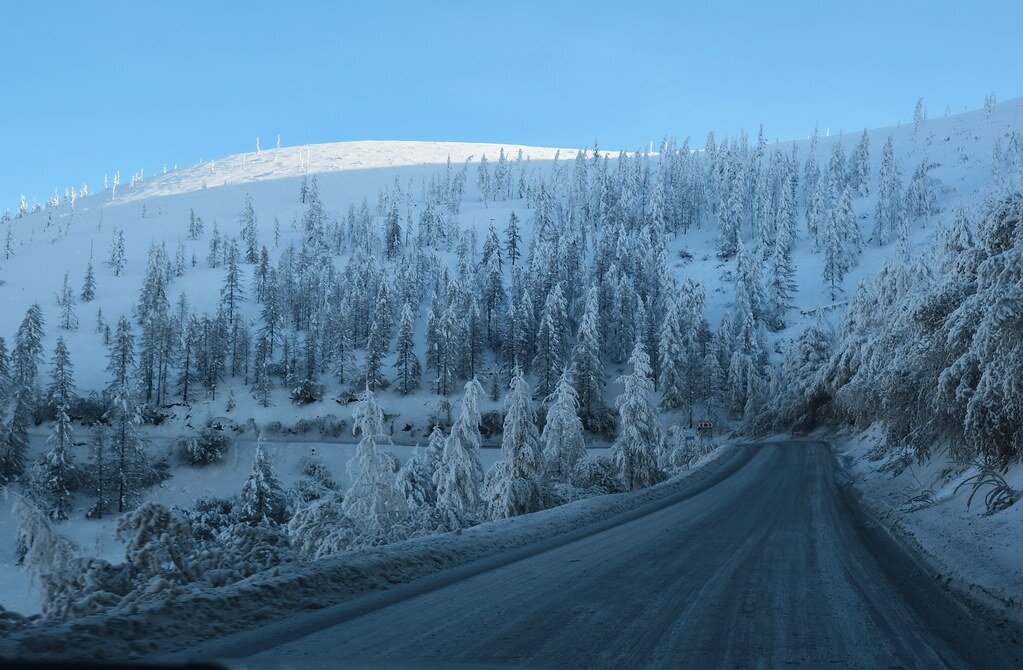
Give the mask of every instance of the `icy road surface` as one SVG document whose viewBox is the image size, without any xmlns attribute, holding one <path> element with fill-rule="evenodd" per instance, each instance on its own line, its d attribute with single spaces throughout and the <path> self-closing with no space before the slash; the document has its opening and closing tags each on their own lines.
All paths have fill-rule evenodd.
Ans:
<svg viewBox="0 0 1023 670">
<path fill-rule="evenodd" d="M 603 524 L 593 533 L 535 555 L 457 580 L 422 580 L 366 597 L 337 610 L 334 620 L 306 626 L 285 622 L 276 636 L 272 626 L 226 640 L 221 652 L 237 667 L 413 667 L 501 665 L 554 668 L 831 666 L 836 667 L 1023 667 L 1023 656 L 1010 628 L 988 624 L 952 598 L 916 560 L 864 514 L 841 482 L 843 475 L 827 445 L 813 443 L 772 443 L 739 448 L 719 477 L 670 496 L 669 505 L 647 505 L 651 513 L 624 515 L 617 525 Z"/>
</svg>

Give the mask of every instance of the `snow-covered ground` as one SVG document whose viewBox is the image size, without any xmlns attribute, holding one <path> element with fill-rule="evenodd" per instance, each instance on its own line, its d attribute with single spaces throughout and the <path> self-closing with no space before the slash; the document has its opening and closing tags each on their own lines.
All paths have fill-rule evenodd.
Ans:
<svg viewBox="0 0 1023 670">
<path fill-rule="evenodd" d="M 399 184 L 407 199 L 401 215 L 417 218 L 429 180 L 444 174 L 448 157 L 456 168 L 472 158 L 466 197 L 456 223 L 477 230 L 481 242 L 490 223 L 502 231 L 511 213 L 517 212 L 528 244 L 531 213 L 523 199 L 480 203 L 474 187 L 477 161 L 485 154 L 493 166 L 501 148 L 514 160 L 520 148 L 514 145 L 404 142 L 356 142 L 273 149 L 208 161 L 143 180 L 133 188 L 122 182 L 115 195 L 109 189 L 11 221 L 11 254 L 0 253 L 0 333 L 10 342 L 28 306 L 39 301 L 47 321 L 43 346 L 47 362 L 59 335 L 67 338 L 79 392 L 97 391 L 107 385 L 106 348 L 95 326 L 99 309 L 108 325 L 129 312 L 139 296 L 149 246 L 165 244 L 172 259 L 180 242 L 186 259 L 186 273 L 171 284 L 172 300 L 183 292 L 196 313 L 215 311 L 225 270 L 206 266 L 209 237 L 214 224 L 225 235 L 236 236 L 245 198 L 250 195 L 258 220 L 260 239 L 273 253 L 301 237 L 299 222 L 305 209 L 297 197 L 303 177 L 316 176 L 329 220 L 343 220 L 350 206 L 358 209 L 365 200 L 375 212 L 378 193 Z M 992 150 L 997 139 L 1023 127 L 1023 97 L 997 104 L 990 115 L 981 110 L 927 121 L 919 130 L 910 125 L 870 130 L 870 196 L 855 199 L 854 207 L 866 235 L 870 232 L 882 144 L 891 136 L 905 182 L 922 159 L 940 164 L 931 173 L 942 183 L 937 202 L 943 213 L 913 226 L 912 248 L 920 248 L 951 215 L 953 205 L 977 206 L 990 191 Z M 276 388 L 271 407 L 262 409 L 238 379 L 219 389 L 216 399 L 195 402 L 163 426 L 149 430 L 155 454 L 166 453 L 172 440 L 202 426 L 208 418 L 227 416 L 241 426 L 253 417 L 261 428 L 276 420 L 286 425 L 331 414 L 348 423 L 345 437 L 303 441 L 286 436 L 268 436 L 286 485 L 298 478 L 297 461 L 314 444 L 336 478 L 345 478 L 345 464 L 352 452 L 350 433 L 352 407 L 329 400 L 300 408 L 288 401 L 286 389 Z M 720 262 L 715 255 L 716 226 L 705 224 L 669 241 L 669 266 L 678 279 L 693 278 L 707 289 L 707 317 L 714 326 L 733 305 L 732 265 Z M 241 434 L 224 464 L 194 469 L 171 459 L 174 476 L 153 492 L 153 497 L 167 504 L 187 505 L 200 496 L 237 493 L 251 465 L 254 431 Z M 796 271 L 795 317 L 784 331 L 769 335 L 772 345 L 792 337 L 833 303 L 822 278 L 824 259 L 808 242 L 801 205 L 799 239 L 793 255 Z M 441 399 L 425 388 L 403 399 L 391 391 L 378 394 L 400 446 L 424 442 L 427 419 L 440 410 Z M 14 565 L 14 524 L 9 515 L 10 500 L 0 500 L 0 605 L 27 613 L 39 610 L 25 572 Z M 89 499 L 81 496 L 72 519 L 60 525 L 60 531 L 78 542 L 83 553 L 114 559 L 124 554 L 112 535 L 112 522 L 85 520 Z M 80 328 L 70 332 L 60 330 L 55 300 L 67 272 L 77 293 L 90 256 L 96 264 L 97 300 L 77 306 Z M 848 290 L 865 275 L 876 271 L 897 249 L 893 241 L 882 248 L 868 244 L 861 261 L 844 280 Z M 573 150 L 521 147 L 528 169 L 549 173 L 556 156 L 571 169 Z M 977 545 L 1000 542 L 993 521 L 974 512 L 955 518 L 976 530 Z M 115 229 L 124 232 L 127 266 L 117 278 L 105 264 Z M 816 158 L 825 165 L 835 142 L 842 142 L 848 155 L 859 138 L 859 132 L 820 138 Z M 206 234 L 196 242 L 187 238 L 189 215 L 193 211 L 205 221 Z M 611 401 L 622 389 L 615 379 L 626 367 L 611 365 L 604 399 Z M 806 157 L 808 140 L 776 145 L 786 154 L 795 146 L 800 166 Z M 32 430 L 33 458 L 42 452 L 47 426 Z M 959 504 L 948 502 L 912 518 L 949 514 Z M 240 308 L 249 319 L 258 317 L 258 305 L 250 300 Z M 419 321 L 417 351 L 423 359 L 423 321 Z M 227 414 L 228 386 L 232 387 L 237 406 Z M 498 458 L 497 450 L 483 450 L 486 466 Z M 667 426 L 681 417 L 669 412 L 662 419 Z M 79 426 L 76 438 L 84 443 L 89 433 Z M 394 451 L 406 458 L 411 447 L 399 446 Z M 606 448 L 608 444 L 594 439 L 593 447 Z M 488 402 L 484 410 L 497 409 L 500 404 Z"/>
<path fill-rule="evenodd" d="M 983 499 L 989 488 L 981 488 L 968 508 L 972 487 L 967 484 L 956 490 L 966 479 L 977 473 L 974 468 L 954 467 L 940 455 L 923 464 L 915 462 L 900 471 L 892 471 L 891 459 L 871 460 L 868 452 L 884 439 L 877 429 L 833 439 L 865 502 L 882 522 L 919 551 L 935 571 L 937 577 L 948 586 L 1023 622 L 1023 562 L 1020 558 L 1020 549 L 1023 545 L 1023 508 L 1019 504 L 985 516 Z M 1023 490 L 1023 470 L 1014 467 L 1006 476 L 1007 482 L 1017 491 Z"/>
</svg>

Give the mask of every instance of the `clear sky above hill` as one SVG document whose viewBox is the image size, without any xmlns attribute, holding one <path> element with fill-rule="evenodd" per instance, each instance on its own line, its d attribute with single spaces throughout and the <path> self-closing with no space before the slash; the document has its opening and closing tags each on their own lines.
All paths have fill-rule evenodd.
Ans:
<svg viewBox="0 0 1023 670">
<path fill-rule="evenodd" d="M 924 96 L 931 116 L 980 107 L 987 91 L 1006 99 L 1023 94 L 1022 3 L 1017 1 L 843 2 L 557 2 L 252 2 L 3 2 L 0 47 L 0 209 L 16 207 L 19 193 L 42 200 L 55 189 L 87 183 L 98 191 L 105 173 L 147 171 L 253 149 L 257 135 L 268 148 L 279 132 L 283 145 L 364 139 L 464 140 L 549 145 L 636 149 L 669 134 L 702 145 L 708 129 L 725 136 L 763 123 L 769 139 L 805 136 L 814 128 L 854 130 L 910 120 L 916 98 Z"/>
</svg>

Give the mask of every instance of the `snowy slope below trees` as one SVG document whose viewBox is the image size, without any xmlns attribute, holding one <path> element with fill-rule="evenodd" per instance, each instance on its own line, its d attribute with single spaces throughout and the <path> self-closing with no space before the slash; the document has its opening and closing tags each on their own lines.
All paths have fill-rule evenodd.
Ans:
<svg viewBox="0 0 1023 670">
<path fill-rule="evenodd" d="M 404 232 L 407 257 L 385 258 L 380 239 L 366 244 L 376 251 L 374 270 L 397 286 L 404 266 L 413 264 L 425 212 L 437 210 L 435 187 L 467 166 L 465 187 L 452 211 L 438 216 L 447 238 L 440 244 L 427 240 L 440 268 L 429 284 L 447 294 L 445 282 L 459 274 L 461 256 L 477 259 L 492 224 L 503 240 L 510 216 L 515 213 L 521 225 L 521 265 L 537 234 L 535 220 L 542 187 L 552 190 L 560 239 L 568 240 L 586 229 L 591 247 L 599 225 L 579 219 L 600 217 L 601 189 L 597 176 L 638 183 L 628 223 L 611 255 L 630 266 L 602 302 L 619 304 L 617 288 L 655 272 L 656 260 L 642 256 L 644 217 L 651 213 L 656 173 L 665 156 L 630 154 L 624 171 L 613 158 L 602 165 L 587 151 L 582 188 L 577 187 L 575 151 L 510 145 L 407 142 L 352 142 L 265 150 L 209 161 L 71 200 L 5 222 L 5 249 L 0 255 L 0 331 L 11 349 L 17 327 L 30 304 L 39 303 L 45 320 L 41 376 L 48 381 L 50 358 L 59 336 L 66 338 L 80 395 L 108 388 L 107 345 L 97 321 L 114 330 L 119 317 L 137 318 L 150 248 L 163 246 L 173 275 L 167 287 L 171 318 L 182 327 L 190 314 L 215 319 L 225 280 L 224 247 L 243 233 L 247 198 L 251 199 L 257 245 L 269 249 L 269 262 L 276 265 L 290 244 L 299 249 L 307 236 L 308 205 L 299 196 L 304 182 L 316 176 L 325 229 L 343 231 L 337 254 L 325 256 L 339 269 L 350 263 L 360 245 L 357 236 L 384 233 L 392 205 Z M 175 391 L 163 400 L 164 424 L 145 427 L 153 460 L 168 460 L 173 477 L 143 495 L 169 505 L 191 506 L 202 495 L 236 495 L 249 471 L 257 429 L 263 431 L 286 485 L 303 479 L 299 461 L 307 447 L 286 429 L 305 419 L 333 476 L 347 486 L 344 465 L 352 453 L 352 404 L 333 400 L 354 386 L 328 371 L 318 376 L 326 388 L 322 401 L 300 406 L 289 401 L 290 386 L 278 379 L 263 405 L 249 389 L 250 373 L 228 374 L 184 404 Z M 1023 127 L 1023 97 L 984 110 L 869 131 L 868 195 L 852 197 L 852 207 L 864 238 L 871 237 L 883 144 L 890 138 L 905 185 L 920 164 L 930 164 L 935 213 L 910 220 L 902 248 L 912 254 L 951 219 L 953 206 L 976 207 L 1018 167 L 993 163 L 996 144 Z M 664 265 L 676 287 L 691 278 L 707 296 L 699 312 L 714 326 L 737 313 L 735 261 L 719 257 L 717 198 L 709 195 L 689 227 L 666 231 L 653 242 L 664 247 Z M 833 297 L 824 277 L 827 260 L 806 229 L 805 204 L 811 196 L 799 188 L 791 253 L 794 289 L 784 328 L 762 335 L 772 358 L 808 323 L 831 319 L 847 295 Z M 385 388 L 376 393 L 385 413 L 385 432 L 397 443 L 409 446 L 428 441 L 428 423 L 452 412 L 462 380 L 444 397 L 429 387 L 436 374 L 426 364 L 421 387 L 405 397 Z M 241 429 L 226 460 L 203 471 L 183 464 L 171 445 L 181 435 L 191 436 L 217 417 L 227 417 Z M 567 267 L 565 243 L 543 268 L 556 268 L 567 292 L 567 346 L 573 345 L 589 286 L 603 287 L 589 248 L 581 268 Z M 14 526 L 4 501 L 0 507 L 0 581 L 1 605 L 28 612 L 39 610 L 27 594 L 27 573 L 15 565 Z M 76 494 L 71 519 L 57 528 L 77 540 L 83 553 L 113 560 L 124 554 L 113 538 L 113 523 L 83 518 L 93 501 L 85 491 Z M 810 140 L 765 145 L 751 175 L 770 174 L 769 166 L 792 162 L 802 185 Z M 846 293 L 900 250 L 895 236 L 883 246 L 868 239 L 861 258 L 840 283 Z M 95 299 L 73 306 L 78 328 L 65 330 L 58 302 L 66 276 L 77 297 L 91 258 L 96 280 Z M 509 159 L 504 193 L 483 203 L 476 183 L 480 159 L 486 154 L 492 177 L 502 148 Z M 607 353 L 600 401 L 610 406 L 623 389 L 617 377 L 630 371 L 631 339 L 622 356 Z M 678 160 L 699 175 L 699 187 L 711 188 L 727 153 L 694 152 Z M 257 330 L 264 311 L 254 295 L 255 264 L 241 264 L 244 295 L 237 306 L 241 318 Z M 508 362 L 488 345 L 476 370 L 489 391 L 489 375 L 505 390 Z M 849 155 L 861 138 L 858 132 L 818 138 L 814 155 L 823 171 L 839 142 Z M 773 240 L 758 237 L 747 219 L 738 233 L 762 275 Z M 414 353 L 425 363 L 430 290 L 415 304 Z M 686 408 L 674 405 L 658 416 L 663 428 L 688 425 Z M 75 460 L 88 465 L 89 428 L 76 423 Z M 44 451 L 48 422 L 30 428 L 32 461 Z M 668 289 L 668 299 L 645 296 L 655 306 L 649 323 L 660 325 L 676 292 Z M 693 409 L 726 424 L 723 396 Z M 513 295 L 515 282 L 547 281 L 537 276 L 514 279 L 506 257 L 501 279 Z M 117 273 L 109 262 L 119 239 L 123 241 L 123 270 Z M 753 153 L 744 136 L 732 139 L 736 157 Z M 609 436 L 587 433 L 588 447 L 608 448 Z M 533 307 L 538 314 L 550 293 L 534 286 Z M 395 353 L 389 349 L 383 362 L 388 378 L 394 379 Z M 324 433 L 311 422 L 324 420 L 345 430 Z M 202 234 L 192 235 L 192 213 L 205 224 Z M 486 399 L 482 411 L 501 411 L 501 402 Z M 370 324 L 354 322 L 363 344 Z M 601 313 L 601 328 L 623 314 Z M 294 262 L 286 267 L 298 277 L 308 269 Z M 489 467 L 499 456 L 490 450 L 483 465 Z M 357 352 L 357 367 L 366 365 L 365 351 Z M 222 242 L 211 255 L 214 229 Z M 762 369 L 757 382 L 766 387 L 768 370 Z M 477 266 L 462 275 L 483 274 L 487 268 Z M 635 304 L 623 311 L 631 320 Z M 178 295 L 187 297 L 179 312 Z M 602 236 L 614 228 L 605 222 Z"/>
</svg>

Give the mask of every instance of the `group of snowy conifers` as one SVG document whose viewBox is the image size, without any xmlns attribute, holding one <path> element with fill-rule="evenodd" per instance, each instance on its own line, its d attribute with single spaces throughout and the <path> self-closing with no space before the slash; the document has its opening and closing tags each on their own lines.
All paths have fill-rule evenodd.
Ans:
<svg viewBox="0 0 1023 670">
<path fill-rule="evenodd" d="M 483 387 L 475 378 L 466 384 L 460 410 L 447 435 L 438 427 L 431 433 L 428 446 L 399 467 L 397 458 L 385 450 L 384 413 L 372 391 L 363 392 L 353 414 L 354 433 L 361 439 L 349 464 L 352 486 L 344 492 L 314 453 L 302 460 L 303 471 L 312 481 L 290 491 L 282 486 L 260 435 L 250 475 L 236 499 L 201 499 L 192 510 L 171 509 L 150 501 L 117 519 L 117 536 L 126 546 L 126 562 L 116 565 L 100 559 L 76 556 L 73 546 L 58 533 L 45 513 L 27 499 L 19 499 L 16 511 L 21 520 L 19 540 L 25 565 L 34 571 L 42 587 L 45 616 L 70 619 L 101 611 L 131 612 L 142 602 L 163 598 L 194 588 L 225 585 L 297 558 L 317 558 L 358 547 L 378 545 L 537 511 L 589 495 L 638 489 L 662 481 L 671 472 L 689 464 L 694 456 L 688 447 L 670 449 L 658 425 L 648 358 L 638 342 L 631 358 L 632 372 L 621 379 L 625 387 L 618 401 L 620 435 L 609 455 L 587 456 L 571 372 L 564 373 L 543 405 L 546 411 L 541 431 L 529 384 L 519 369 L 514 371 L 505 403 L 501 460 L 485 473 L 480 460 Z"/>
<path fill-rule="evenodd" d="M 487 521 L 538 511 L 587 495 L 637 489 L 662 481 L 668 473 L 690 464 L 694 455 L 689 447 L 669 448 L 657 422 L 657 411 L 651 403 L 653 389 L 648 358 L 638 343 L 631 359 L 633 372 L 623 378 L 624 390 L 618 400 L 620 433 L 609 456 L 586 456 L 583 429 L 570 371 L 563 374 L 545 403 L 545 420 L 541 431 L 530 388 L 521 371 L 515 370 L 505 402 L 501 460 L 485 473 L 480 460 L 483 387 L 474 379 L 465 384 L 460 413 L 447 434 L 435 427 L 424 450 L 419 450 L 395 473 L 395 458 L 380 449 L 388 441 L 383 432 L 383 413 L 372 392 L 364 392 L 353 416 L 355 431 L 362 437 L 349 467 L 354 482 L 348 491 L 325 497 L 298 511 L 288 524 L 290 539 L 306 555 L 321 556 L 362 544 L 377 544 L 428 533 L 449 531 Z"/>
</svg>

